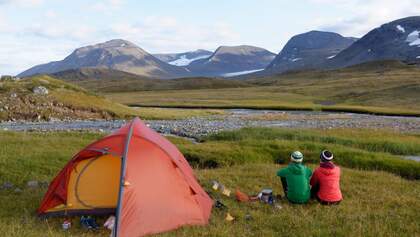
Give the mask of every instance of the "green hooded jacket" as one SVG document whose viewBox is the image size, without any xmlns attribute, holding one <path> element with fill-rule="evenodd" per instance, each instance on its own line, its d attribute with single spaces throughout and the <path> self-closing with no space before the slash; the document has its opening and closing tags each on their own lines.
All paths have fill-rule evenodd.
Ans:
<svg viewBox="0 0 420 237">
<path fill-rule="evenodd" d="M 300 203 L 306 203 L 310 198 L 310 186 L 309 181 L 312 174 L 312 170 L 300 163 L 296 163 L 292 162 L 285 168 L 281 169 L 277 172 L 277 176 L 281 177 L 286 179 L 287 185 L 287 197 L 291 202 Z"/>
</svg>

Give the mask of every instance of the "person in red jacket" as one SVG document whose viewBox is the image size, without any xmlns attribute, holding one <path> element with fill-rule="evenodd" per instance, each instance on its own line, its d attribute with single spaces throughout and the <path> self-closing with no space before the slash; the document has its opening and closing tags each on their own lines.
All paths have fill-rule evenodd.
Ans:
<svg viewBox="0 0 420 237">
<path fill-rule="evenodd" d="M 327 150 L 323 150 L 320 155 L 320 166 L 314 172 L 312 176 L 310 181 L 311 187 L 311 192 L 313 196 L 317 198 L 320 203 L 328 205 L 333 204 L 338 204 L 342 199 L 342 194 L 340 188 L 340 168 L 332 162 L 334 157 L 332 153 Z"/>
</svg>

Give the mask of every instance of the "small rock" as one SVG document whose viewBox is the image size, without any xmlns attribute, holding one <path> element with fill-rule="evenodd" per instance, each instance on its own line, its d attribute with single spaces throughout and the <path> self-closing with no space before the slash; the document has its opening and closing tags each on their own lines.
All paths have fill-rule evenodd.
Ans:
<svg viewBox="0 0 420 237">
<path fill-rule="evenodd" d="M 9 96 L 12 98 L 16 98 L 17 96 L 17 94 L 15 93 L 13 93 Z"/>
<path fill-rule="evenodd" d="M 49 93 L 48 89 L 42 86 L 38 86 L 38 87 L 33 88 L 33 92 L 34 94 L 43 95 L 47 95 Z"/>
<path fill-rule="evenodd" d="M 27 187 L 33 189 L 35 189 L 39 187 L 39 182 L 35 180 L 31 180 L 33 181 L 28 181 L 27 183 Z"/>
<path fill-rule="evenodd" d="M 19 188 L 15 188 L 14 192 L 17 193 L 21 193 L 23 191 Z"/>
<path fill-rule="evenodd" d="M 41 181 L 40 183 L 39 181 L 39 186 L 45 188 L 49 186 L 49 183 L 45 181 Z"/>
<path fill-rule="evenodd" d="M 14 187 L 13 183 L 8 182 L 4 182 L 2 186 L 1 185 L 1 189 L 8 190 L 8 189 L 12 189 Z"/>
</svg>

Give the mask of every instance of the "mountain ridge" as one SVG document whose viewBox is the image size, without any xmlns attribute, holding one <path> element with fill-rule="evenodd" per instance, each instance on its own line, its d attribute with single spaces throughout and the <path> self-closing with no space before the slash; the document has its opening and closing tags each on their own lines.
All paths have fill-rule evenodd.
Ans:
<svg viewBox="0 0 420 237">
<path fill-rule="evenodd" d="M 50 74 L 71 69 L 75 69 L 85 67 L 93 67 L 114 69 L 149 77 L 156 78 L 166 78 L 183 77 L 189 75 L 188 71 L 184 68 L 174 66 L 161 61 L 138 46 L 128 41 L 120 39 L 115 39 L 106 42 L 82 47 L 75 50 L 72 53 L 62 60 L 39 65 L 33 67 L 19 74 L 18 76 L 23 77 L 39 74 Z"/>
<path fill-rule="evenodd" d="M 275 54 L 263 48 L 247 45 L 240 45 L 236 46 L 219 46 L 210 57 L 203 59 L 194 61 L 186 67 L 193 75 L 210 76 L 222 76 L 227 73 L 231 73 L 261 69 L 266 67 L 272 60 L 275 56 Z"/>
<path fill-rule="evenodd" d="M 352 45 L 338 54 L 324 67 L 333 69 L 345 67 L 370 61 L 385 60 L 398 60 L 413 63 L 420 60 L 420 40 L 419 36 L 420 32 L 420 16 L 413 16 L 395 20 L 384 24 L 370 31 Z"/>
<path fill-rule="evenodd" d="M 324 63 L 337 55 L 341 51 L 348 47 L 355 42 L 355 38 L 351 37 L 352 38 L 344 37 L 338 33 L 312 30 L 308 32 L 296 35 L 290 38 L 284 47 L 272 62 L 267 66 L 266 70 L 273 73 L 279 73 L 293 70 L 297 70 L 319 68 Z"/>
</svg>

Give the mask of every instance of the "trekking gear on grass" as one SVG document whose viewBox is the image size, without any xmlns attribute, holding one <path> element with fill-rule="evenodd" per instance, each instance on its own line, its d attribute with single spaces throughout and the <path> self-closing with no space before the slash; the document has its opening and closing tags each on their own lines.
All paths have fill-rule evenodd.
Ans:
<svg viewBox="0 0 420 237">
<path fill-rule="evenodd" d="M 250 201 L 250 197 L 246 194 L 242 192 L 238 189 L 236 189 L 235 193 L 235 197 L 237 201 L 242 202 L 248 202 Z"/>
<path fill-rule="evenodd" d="M 90 216 L 82 216 L 80 219 L 80 223 L 82 227 L 88 230 L 95 230 L 99 229 L 99 227 L 95 220 L 95 219 Z"/>
<path fill-rule="evenodd" d="M 73 215 L 116 215 L 114 237 L 138 237 L 173 230 L 185 225 L 204 225 L 208 223 L 213 203 L 211 199 L 196 180 L 192 169 L 180 151 L 171 142 L 148 127 L 140 119 L 136 118 L 113 133 L 89 145 L 74 156 L 60 172 L 51 183 L 38 210 L 38 214 L 44 216 Z M 84 219 L 81 223 L 89 228 L 89 224 Z"/>
<path fill-rule="evenodd" d="M 115 225 L 115 216 L 112 215 L 105 221 L 104 226 L 104 227 L 110 230 L 113 230 Z"/>
<path fill-rule="evenodd" d="M 225 220 L 230 222 L 234 220 L 235 218 L 229 213 L 227 213 L 225 219 Z"/>
<path fill-rule="evenodd" d="M 223 204 L 220 200 L 216 200 L 214 206 L 217 208 L 222 210 L 227 209 L 227 206 Z"/>
<path fill-rule="evenodd" d="M 258 198 L 259 198 L 261 202 L 268 204 L 273 204 L 275 200 L 274 199 L 273 193 L 272 189 L 264 189 L 258 194 Z"/>
<path fill-rule="evenodd" d="M 227 188 L 222 184 L 217 181 L 213 180 L 212 183 L 212 189 L 216 191 L 219 191 L 224 195 L 229 197 L 231 194 L 231 190 Z"/>
<path fill-rule="evenodd" d="M 71 228 L 71 221 L 67 219 L 62 223 L 62 226 L 63 230 L 67 230 Z"/>
<path fill-rule="evenodd" d="M 300 163 L 291 162 L 288 166 L 278 171 L 277 175 L 285 181 L 282 182 L 286 187 L 283 186 L 285 193 L 286 198 L 290 201 L 294 203 L 305 203 L 309 200 L 310 196 L 310 191 L 309 180 L 312 174 L 311 170 L 302 164 Z"/>
</svg>

